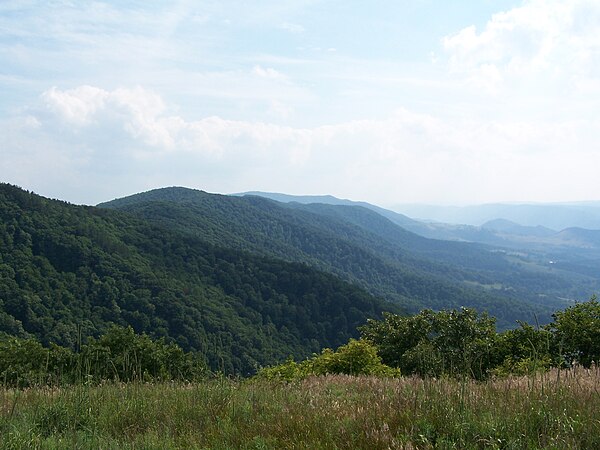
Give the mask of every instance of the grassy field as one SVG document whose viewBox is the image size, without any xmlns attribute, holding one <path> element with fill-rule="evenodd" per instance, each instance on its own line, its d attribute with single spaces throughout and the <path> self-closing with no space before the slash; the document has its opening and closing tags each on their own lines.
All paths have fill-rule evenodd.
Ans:
<svg viewBox="0 0 600 450">
<path fill-rule="evenodd" d="M 0 391 L 0 448 L 11 449 L 34 448 L 92 448 L 165 449 L 172 448 L 257 449 L 278 448 L 301 449 L 372 449 L 487 448 L 510 449 L 552 448 L 561 449 L 600 449 L 600 371 L 577 368 L 569 371 L 552 371 L 536 377 L 516 377 L 483 382 L 411 378 L 389 379 L 342 376 L 313 377 L 293 384 L 216 379 L 194 384 L 149 384 L 139 383 Z"/>
</svg>

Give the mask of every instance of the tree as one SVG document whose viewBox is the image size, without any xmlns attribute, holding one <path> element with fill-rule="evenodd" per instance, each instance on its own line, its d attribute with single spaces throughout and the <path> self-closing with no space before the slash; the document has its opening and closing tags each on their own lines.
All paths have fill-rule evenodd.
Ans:
<svg viewBox="0 0 600 450">
<path fill-rule="evenodd" d="M 453 375 L 468 375 L 480 379 L 486 376 L 493 363 L 493 351 L 496 339 L 495 319 L 484 313 L 480 315 L 473 309 L 461 308 L 462 309 L 436 312 L 425 310 L 411 317 L 403 317 L 392 314 L 386 314 L 383 321 L 371 320 L 361 328 L 362 337 L 376 346 L 384 364 L 400 368 L 403 373 L 416 373 L 421 375 L 438 376 L 445 374 Z"/>
<path fill-rule="evenodd" d="M 588 301 L 574 304 L 563 311 L 559 311 L 553 314 L 554 321 L 547 326 L 554 334 L 554 344 L 558 353 L 566 364 L 580 363 L 585 367 L 590 367 L 593 362 L 600 363 L 600 305 L 595 295 Z"/>
<path fill-rule="evenodd" d="M 520 328 L 508 330 L 499 334 L 496 344 L 495 354 L 494 358 L 497 365 L 496 374 L 501 375 L 514 374 L 523 375 L 546 370 L 550 367 L 555 357 L 552 352 L 552 345 L 553 336 L 551 332 L 544 327 L 535 327 L 524 322 L 519 321 Z"/>
</svg>

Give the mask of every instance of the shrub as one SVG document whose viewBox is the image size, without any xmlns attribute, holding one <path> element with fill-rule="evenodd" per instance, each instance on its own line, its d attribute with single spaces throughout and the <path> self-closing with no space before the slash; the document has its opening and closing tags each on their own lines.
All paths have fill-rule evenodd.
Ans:
<svg viewBox="0 0 600 450">
<path fill-rule="evenodd" d="M 317 355 L 300 363 L 296 363 L 291 359 L 280 365 L 261 369 L 257 376 L 262 378 L 289 381 L 298 380 L 310 375 L 342 374 L 355 375 L 366 375 L 392 377 L 400 375 L 400 370 L 391 368 L 383 364 L 374 346 L 367 341 L 351 339 L 348 343 L 339 347 L 337 351 L 327 348 Z"/>
<path fill-rule="evenodd" d="M 70 349 L 53 344 L 47 349 L 34 339 L 24 339 L 6 336 L 0 337 L 0 384 L 15 387 L 27 387 L 35 385 L 76 383 L 83 381 L 100 382 L 106 380 L 129 381 L 179 380 L 188 381 L 196 380 L 206 377 L 208 371 L 205 361 L 197 354 L 184 352 L 177 344 L 167 343 L 162 339 L 154 340 L 144 334 L 136 334 L 132 328 L 114 326 L 98 339 L 90 338 L 88 343 L 83 345 L 79 353 L 75 353 Z"/>
<path fill-rule="evenodd" d="M 478 314 L 474 309 L 462 308 L 458 310 L 453 310 L 436 312 L 425 309 L 415 316 L 405 317 L 392 314 L 384 314 L 384 319 L 380 321 L 371 319 L 360 330 L 363 338 L 373 344 L 379 350 L 383 363 L 400 368 L 403 373 L 413 373 L 430 376 L 453 375 L 467 375 L 480 379 L 485 377 L 493 364 L 493 351 L 497 336 L 494 319 L 485 314 Z"/>
</svg>

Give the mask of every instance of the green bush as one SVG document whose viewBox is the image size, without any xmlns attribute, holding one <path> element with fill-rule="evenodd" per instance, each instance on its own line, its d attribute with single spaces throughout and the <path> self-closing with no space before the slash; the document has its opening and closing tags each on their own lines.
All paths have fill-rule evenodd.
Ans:
<svg viewBox="0 0 600 450">
<path fill-rule="evenodd" d="M 121 381 L 196 380 L 206 377 L 208 372 L 205 361 L 197 354 L 184 352 L 180 347 L 172 343 L 166 343 L 163 339 L 155 340 L 144 334 L 136 334 L 130 326 L 126 328 L 114 326 L 98 339 L 90 338 L 88 343 L 82 346 L 80 352 L 76 353 L 67 348 L 52 344 L 47 349 L 34 339 L 24 339 L 6 336 L 0 337 L 0 384 L 20 388 L 38 385 L 47 385 L 68 384 L 82 382 L 99 382 L 109 380 Z"/>
<path fill-rule="evenodd" d="M 81 349 L 81 358 L 83 366 L 83 372 L 97 380 L 109 380 L 128 381 L 139 380 L 143 381 L 158 380 L 192 380 L 204 377 L 207 371 L 205 362 L 192 353 L 185 353 L 178 345 L 171 343 L 166 343 L 163 339 L 153 340 L 146 334 L 136 334 L 131 327 L 124 327 L 113 326 L 102 336 L 97 340 L 93 339 Z"/>
<path fill-rule="evenodd" d="M 282 364 L 261 369 L 257 376 L 261 378 L 288 381 L 298 380 L 311 375 L 344 374 L 353 375 L 365 375 L 391 377 L 400 376 L 400 370 L 391 368 L 383 364 L 375 346 L 366 341 L 350 339 L 348 343 L 339 347 L 336 351 L 328 348 L 323 349 L 321 353 L 303 362 L 297 363 L 291 359 Z"/>
<path fill-rule="evenodd" d="M 515 329 L 509 330 L 499 333 L 495 343 L 494 355 L 496 366 L 492 371 L 494 375 L 501 376 L 512 374 L 517 375 L 525 375 L 548 370 L 556 359 L 551 350 L 551 345 L 553 338 L 552 333 L 544 328 L 536 328 L 524 322 L 519 322 L 520 327 Z"/>
<path fill-rule="evenodd" d="M 549 356 L 546 356 L 541 359 L 528 357 L 520 358 L 516 358 L 512 356 L 507 356 L 503 362 L 492 370 L 491 373 L 496 376 L 503 377 L 514 375 L 524 376 L 525 375 L 533 375 L 537 373 L 547 372 L 550 369 L 552 362 Z"/>
<path fill-rule="evenodd" d="M 558 311 L 553 316 L 554 320 L 547 328 L 554 334 L 554 350 L 563 364 L 570 365 L 577 363 L 587 367 L 600 362 L 600 304 L 594 295 L 589 301 L 577 303 L 562 311 Z"/>
<path fill-rule="evenodd" d="M 484 378 L 493 366 L 493 351 L 497 337 L 495 326 L 495 319 L 485 314 L 478 314 L 474 309 L 462 308 L 461 309 L 436 312 L 429 310 L 423 310 L 418 315 L 404 317 L 392 314 L 385 314 L 382 321 L 370 319 L 366 325 L 360 328 L 362 338 L 372 343 L 381 355 L 383 363 L 399 368 L 403 373 L 414 373 L 425 376 L 458 375 L 465 375 L 480 379 Z"/>
</svg>

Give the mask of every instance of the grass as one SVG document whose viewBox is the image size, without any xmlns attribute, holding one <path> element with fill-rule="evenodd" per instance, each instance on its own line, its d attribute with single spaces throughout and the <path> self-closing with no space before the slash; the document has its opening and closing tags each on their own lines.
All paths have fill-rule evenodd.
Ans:
<svg viewBox="0 0 600 450">
<path fill-rule="evenodd" d="M 200 449 L 362 449 L 454 449 L 532 449 L 536 448 L 575 449 L 600 448 L 600 370 L 576 368 L 568 371 L 553 371 L 534 377 L 514 377 L 483 382 L 408 377 L 397 379 L 341 376 L 313 377 L 300 382 L 287 384 L 253 380 L 243 381 L 216 379 L 192 384 L 158 383 L 105 384 L 100 386 L 42 387 L 23 390 L 0 390 L 0 449 L 49 448 Z"/>
</svg>

